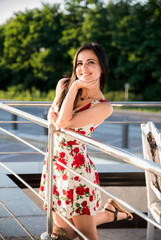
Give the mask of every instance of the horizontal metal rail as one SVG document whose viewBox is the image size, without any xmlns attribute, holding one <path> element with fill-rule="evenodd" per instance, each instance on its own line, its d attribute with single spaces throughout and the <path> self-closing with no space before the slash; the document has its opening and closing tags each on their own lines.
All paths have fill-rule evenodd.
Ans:
<svg viewBox="0 0 161 240">
<path fill-rule="evenodd" d="M 8 106 L 7 105 L 0 102 L 0 108 L 4 110 L 12 113 L 21 117 L 29 120 L 33 122 L 34 123 L 38 124 L 44 127 L 48 128 L 48 124 L 47 120 L 45 120 L 33 115 L 20 110 L 12 107 Z"/>
<path fill-rule="evenodd" d="M 2 131 L 14 138 L 23 143 L 27 145 L 38 152 L 44 155 L 45 157 L 46 153 L 41 150 L 33 145 L 29 143 L 23 139 L 8 131 L 0 127 L 0 131 Z"/>
<path fill-rule="evenodd" d="M 141 124 L 145 122 L 146 121 L 105 121 L 102 123 L 109 124 Z M 25 124 L 29 124 L 27 123 L 31 124 L 32 123 L 33 125 L 33 122 L 29 121 L 0 121 L 0 123 L 5 123 L 6 124 L 10 123 Z M 155 121 L 156 124 L 161 124 L 161 121 Z"/>
<path fill-rule="evenodd" d="M 25 181 L 17 174 L 9 168 L 4 164 L 1 162 L 0 161 L 0 166 L 1 166 L 6 169 L 6 170 L 12 174 L 20 181 L 28 188 L 38 197 L 43 201 L 45 201 L 45 202 L 47 201 L 43 199 L 30 185 Z"/>
<path fill-rule="evenodd" d="M 0 201 L 0 203 L 3 207 L 13 218 L 21 227 L 27 234 L 32 240 L 34 240 L 33 236 L 30 234 L 30 233 L 21 223 L 14 215 L 6 206 L 5 204 Z"/>
<path fill-rule="evenodd" d="M 105 121 L 102 123 L 109 124 L 141 124 L 146 122 L 144 121 Z M 156 124 L 160 124 L 161 122 L 161 121 L 155 121 Z"/>
<path fill-rule="evenodd" d="M 129 101 L 120 101 L 122 102 L 116 101 L 111 101 L 111 104 L 116 107 L 161 107 L 161 102 L 151 101 L 137 101 L 133 102 Z M 52 102 L 40 101 L 3 101 L 1 102 L 9 106 L 40 106 L 42 107 L 47 106 L 45 107 L 51 106 Z"/>
<path fill-rule="evenodd" d="M 32 123 L 34 122 L 28 121 L 0 121 L 0 123 L 14 123 L 25 124 Z"/>
<path fill-rule="evenodd" d="M 161 176 L 161 165 L 149 161 L 144 159 L 145 158 L 135 157 L 134 155 L 115 147 L 94 139 L 90 137 L 85 136 L 74 131 L 68 130 L 61 130 L 61 133 L 72 137 L 84 143 L 101 151 L 126 162 L 140 168 L 148 171 L 153 172 L 158 175 Z"/>
<path fill-rule="evenodd" d="M 20 154 L 43 154 L 39 152 L 0 152 L 0 155 L 12 155 L 12 154 L 14 155 L 17 154 L 15 155 Z"/>
</svg>

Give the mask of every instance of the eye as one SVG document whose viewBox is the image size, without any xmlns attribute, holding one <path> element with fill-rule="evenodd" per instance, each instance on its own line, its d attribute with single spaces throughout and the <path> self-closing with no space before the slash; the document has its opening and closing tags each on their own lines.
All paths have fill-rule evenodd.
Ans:
<svg viewBox="0 0 161 240">
<path fill-rule="evenodd" d="M 81 66 L 82 64 L 82 62 L 77 62 L 77 66 Z"/>
<path fill-rule="evenodd" d="M 90 64 L 94 64 L 94 61 L 89 61 L 88 63 Z"/>
</svg>

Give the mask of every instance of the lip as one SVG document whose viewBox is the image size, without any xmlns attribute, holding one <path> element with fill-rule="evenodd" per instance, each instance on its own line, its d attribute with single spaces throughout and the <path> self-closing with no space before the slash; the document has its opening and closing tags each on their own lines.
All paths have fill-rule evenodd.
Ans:
<svg viewBox="0 0 161 240">
<path fill-rule="evenodd" d="M 91 75 L 91 73 L 83 73 L 82 72 L 81 77 L 87 77 Z"/>
</svg>

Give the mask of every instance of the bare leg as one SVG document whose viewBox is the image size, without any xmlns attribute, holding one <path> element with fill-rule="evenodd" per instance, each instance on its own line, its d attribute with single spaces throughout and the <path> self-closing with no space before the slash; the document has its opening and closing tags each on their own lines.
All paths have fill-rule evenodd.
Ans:
<svg viewBox="0 0 161 240">
<path fill-rule="evenodd" d="M 114 219 L 114 214 L 112 212 L 106 211 L 104 208 L 102 211 L 98 211 L 97 213 L 98 214 L 94 216 L 95 220 L 95 222 L 96 226 L 100 225 L 104 223 L 112 222 Z M 116 220 L 121 220 L 126 218 L 127 216 L 127 214 L 122 212 L 118 212 L 118 219 Z M 110 210 L 115 211 L 115 209 L 111 204 L 107 203 L 106 202 L 105 208 L 108 208 Z"/>
<path fill-rule="evenodd" d="M 76 228 L 82 233 L 90 240 L 98 240 L 98 237 L 96 225 L 94 216 L 84 215 L 80 215 L 82 216 L 74 216 L 72 219 Z M 82 240 L 83 240 L 83 238 L 79 236 L 79 239 Z"/>
<path fill-rule="evenodd" d="M 72 239 L 75 239 L 73 238 L 77 237 L 77 233 L 61 218 L 58 214 L 54 213 L 53 214 L 54 224 L 55 224 L 59 227 L 63 229 L 67 235 L 68 236 Z M 73 224 L 74 224 L 72 220 L 72 218 L 71 218 L 67 220 L 69 221 L 69 222 Z M 53 228 L 53 233 L 54 231 L 54 226 Z"/>
<path fill-rule="evenodd" d="M 74 218 L 68 219 L 71 223 L 75 225 L 76 228 L 86 236 L 87 236 L 88 239 L 94 240 L 98 240 L 97 229 L 96 227 L 104 223 L 112 222 L 114 219 L 114 213 L 105 210 L 105 208 L 106 208 L 113 211 L 116 211 L 116 209 L 112 204 L 108 203 L 106 203 L 103 210 L 96 213 L 98 214 L 94 216 L 84 215 L 76 216 L 72 217 Z M 62 219 L 55 213 L 53 213 L 54 221 L 57 226 L 63 228 L 63 229 L 70 238 L 73 239 L 77 236 L 77 233 Z M 124 212 L 118 211 L 117 216 L 117 220 L 121 220 L 126 218 L 127 216 L 128 215 Z M 80 239 L 82 239 L 81 236 Z"/>
</svg>

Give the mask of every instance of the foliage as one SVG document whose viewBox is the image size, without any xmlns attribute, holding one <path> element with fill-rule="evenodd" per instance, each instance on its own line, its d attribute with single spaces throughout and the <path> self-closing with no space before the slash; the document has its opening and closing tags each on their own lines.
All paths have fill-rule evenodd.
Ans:
<svg viewBox="0 0 161 240">
<path fill-rule="evenodd" d="M 27 10 L 16 13 L 14 17 L 0 27 L 0 89 L 18 92 L 19 87 L 30 99 L 37 93 L 34 98 L 42 97 L 56 87 L 57 81 L 65 75 L 71 75 L 72 67 L 72 59 L 78 47 L 87 42 L 97 42 L 101 44 L 107 53 L 109 65 L 109 76 L 105 91 L 110 93 L 106 94 L 110 100 L 119 98 L 124 100 L 124 83 L 130 83 L 130 91 L 135 95 L 129 97 L 133 100 L 138 96 L 136 100 L 160 100 L 161 92 L 161 70 L 160 66 L 161 48 L 159 41 L 161 38 L 161 0 L 148 0 L 143 4 L 130 0 L 111 1 L 107 3 L 102 0 L 64 0 L 65 5 L 65 9 L 61 10 L 60 5 L 56 4 L 50 5 L 44 4 L 42 9 Z M 15 97 L 13 92 L 8 98 Z M 23 94 L 21 98 L 26 98 Z"/>
<path fill-rule="evenodd" d="M 9 88 L 5 91 L 4 90 L 0 90 L 0 98 L 1 100 L 6 99 L 14 100 L 29 101 L 53 101 L 53 100 L 55 97 L 55 90 L 51 90 L 47 93 L 43 92 L 39 90 L 34 87 L 33 86 L 31 90 L 23 90 L 22 85 L 18 85 L 18 86 L 7 87 Z"/>
</svg>

